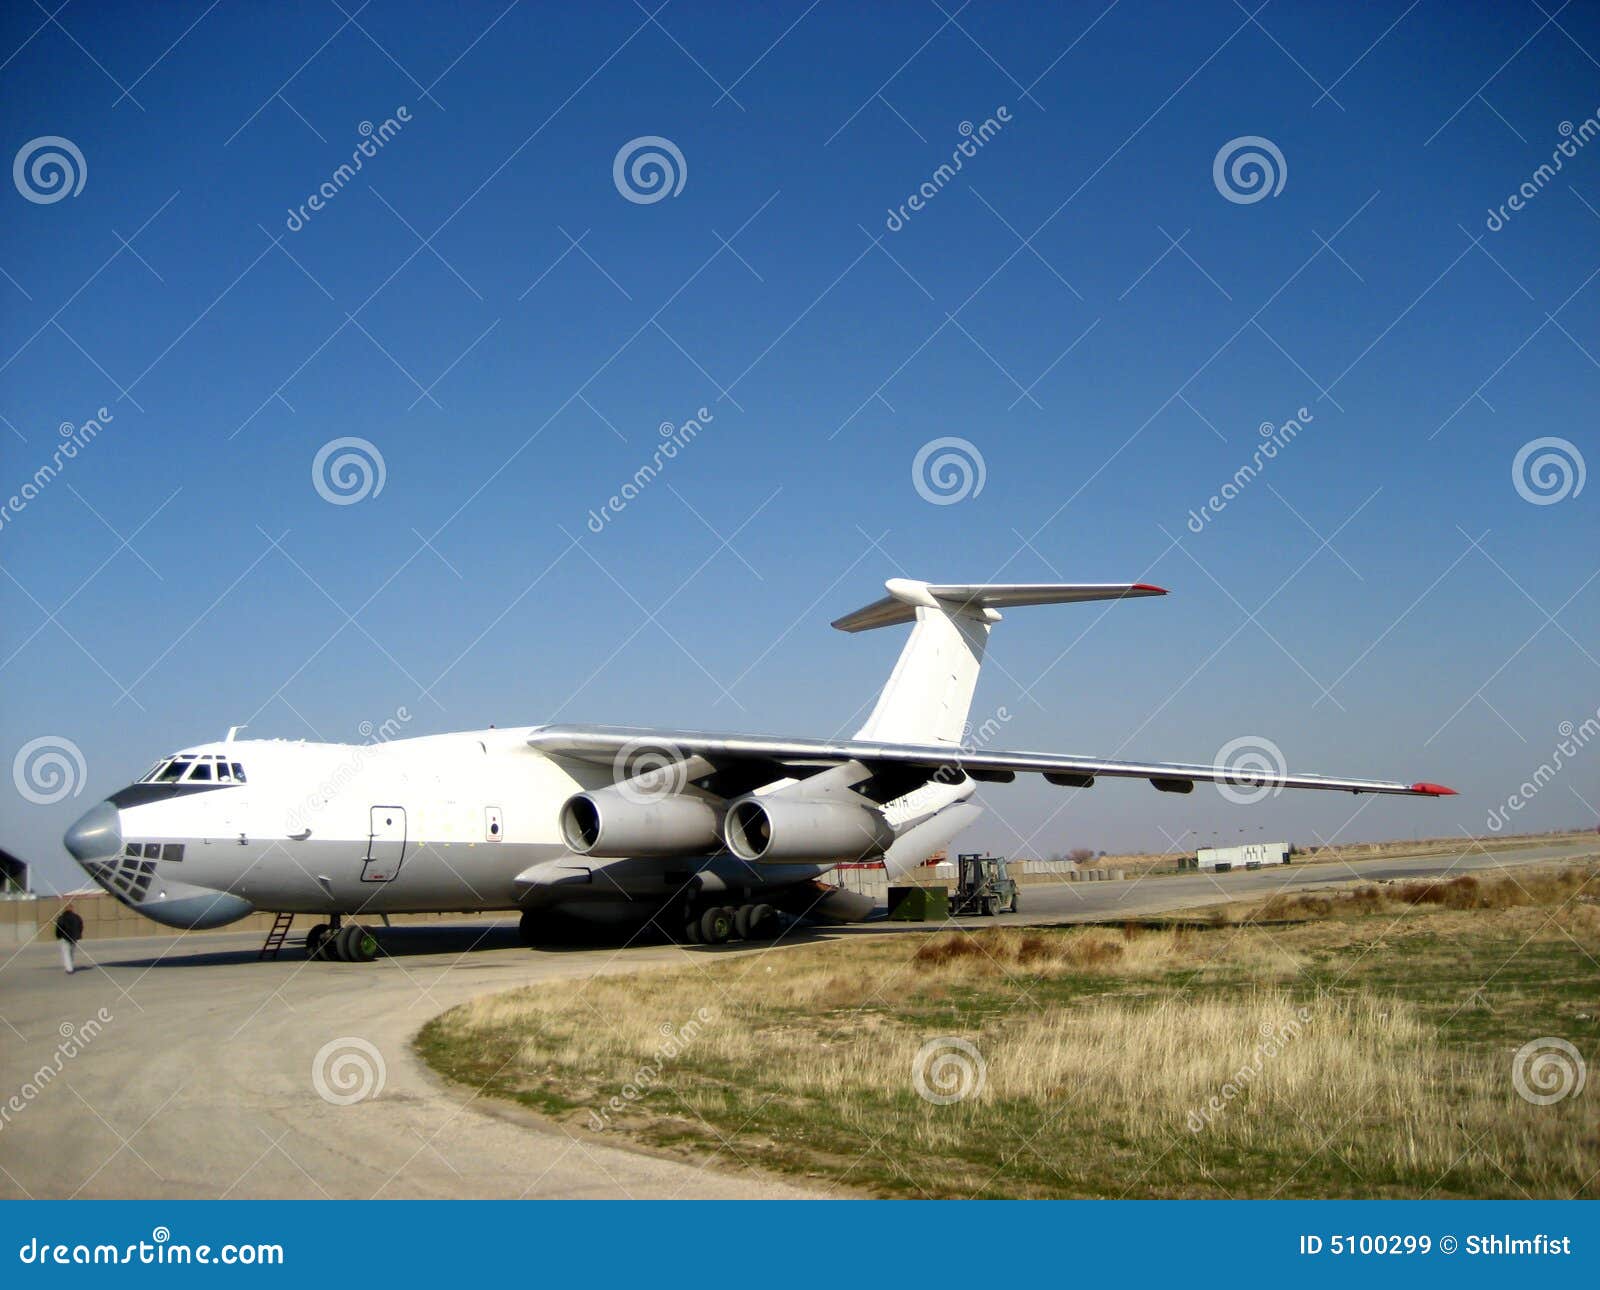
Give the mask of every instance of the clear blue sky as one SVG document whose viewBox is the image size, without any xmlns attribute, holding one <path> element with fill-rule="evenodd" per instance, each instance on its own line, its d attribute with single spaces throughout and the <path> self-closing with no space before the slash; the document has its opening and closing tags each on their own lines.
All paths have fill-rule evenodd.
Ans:
<svg viewBox="0 0 1600 1290">
<path fill-rule="evenodd" d="M 1600 12 L 1590 3 L 1299 5 L 1086 5 L 600 4 L 84 3 L 6 7 L 1 68 L 7 156 L 48 135 L 70 140 L 85 161 L 82 191 L 55 201 L 0 199 L 2 494 L 14 493 L 101 406 L 110 424 L 0 528 L 3 761 L 45 736 L 73 741 L 86 763 L 79 795 L 39 805 L 2 780 L 0 835 L 50 882 L 76 881 L 57 840 L 70 819 L 168 751 L 248 721 L 250 735 L 352 739 L 406 707 L 411 733 L 566 719 L 826 735 L 853 729 L 900 648 L 896 632 L 846 638 L 826 626 L 900 574 L 937 580 L 1149 580 L 1173 589 L 1167 600 L 1014 612 L 994 636 L 974 715 L 1010 712 L 997 746 L 1205 761 L 1240 736 L 1270 738 L 1298 770 L 1434 779 L 1462 790 L 1442 803 L 1292 794 L 1250 807 L 1110 783 L 1076 795 L 1025 782 L 984 792 L 993 814 L 968 839 L 1010 851 L 1161 846 L 1186 832 L 1345 839 L 1476 830 L 1600 703 L 1600 483 L 1540 506 L 1514 488 L 1512 463 L 1524 443 L 1555 436 L 1600 467 L 1600 140 L 1585 145 L 1491 232 L 1498 209 L 1600 105 Z M 1600 743 L 1581 751 L 1512 821 L 1517 830 L 1595 823 Z M 376 444 L 386 471 L 381 493 L 333 506 L 312 485 L 318 449 L 347 435 Z M 982 493 L 935 506 L 912 483 L 918 449 L 946 435 L 970 440 L 985 466 Z M 655 202 L 626 201 L 612 177 L 618 150 L 643 135 L 669 139 L 685 160 L 682 190 Z M 1245 135 L 1269 139 L 1285 162 L 1281 192 L 1230 201 L 1213 180 L 1218 151 Z M 700 407 L 713 419 L 598 535 L 585 521 Z M 1185 522 L 1300 407 L 1314 418 L 1199 534 Z M 404 107 L 409 117 L 346 183 L 331 179 L 365 136 Z M 947 182 L 933 178 L 965 136 L 1004 107 L 1009 117 Z M 891 232 L 885 222 L 926 181 L 936 194 Z M 336 183 L 322 210 L 290 218 L 325 181 Z"/>
</svg>

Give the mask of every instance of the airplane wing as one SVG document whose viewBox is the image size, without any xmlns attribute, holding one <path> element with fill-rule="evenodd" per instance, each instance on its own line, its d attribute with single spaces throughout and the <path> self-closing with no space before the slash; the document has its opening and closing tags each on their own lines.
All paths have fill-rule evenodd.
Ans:
<svg viewBox="0 0 1600 1290">
<path fill-rule="evenodd" d="M 959 780 L 961 774 L 985 782 L 1010 782 L 1019 773 L 1037 773 L 1061 787 L 1090 787 L 1098 777 L 1145 779 L 1160 791 L 1189 793 L 1196 782 L 1214 782 L 1243 787 L 1275 787 L 1434 797 L 1456 794 L 1454 789 L 1431 783 L 1281 773 L 1248 768 L 1180 763 L 1139 762 L 1033 752 L 970 751 L 954 746 L 860 740 L 815 740 L 623 727 L 552 725 L 532 728 L 527 744 L 548 755 L 596 765 L 611 765 L 620 778 L 627 778 L 633 758 L 643 755 L 658 763 L 700 758 L 718 771 L 768 773 L 775 779 L 791 770 L 822 769 L 852 761 L 871 767 L 922 773 L 922 779 Z"/>
</svg>

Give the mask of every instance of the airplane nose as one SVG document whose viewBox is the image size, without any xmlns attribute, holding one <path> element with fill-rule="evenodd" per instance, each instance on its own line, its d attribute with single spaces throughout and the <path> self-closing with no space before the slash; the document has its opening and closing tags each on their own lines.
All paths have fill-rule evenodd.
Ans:
<svg viewBox="0 0 1600 1290">
<path fill-rule="evenodd" d="M 80 862 L 116 856 L 122 851 L 123 843 L 118 808 L 108 801 L 102 801 L 87 812 L 66 831 L 63 840 L 64 847 Z"/>
</svg>

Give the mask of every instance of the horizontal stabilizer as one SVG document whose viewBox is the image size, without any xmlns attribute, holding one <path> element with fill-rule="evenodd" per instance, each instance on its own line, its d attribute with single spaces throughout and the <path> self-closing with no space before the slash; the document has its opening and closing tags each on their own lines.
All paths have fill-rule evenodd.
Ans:
<svg viewBox="0 0 1600 1290">
<path fill-rule="evenodd" d="M 1030 583 L 932 584 L 909 579 L 890 579 L 885 585 L 889 595 L 834 621 L 832 626 L 842 631 L 855 632 L 912 622 L 918 607 L 939 608 L 948 613 L 960 613 L 993 621 L 998 615 L 986 615 L 984 611 L 1023 606 L 1157 596 L 1167 594 L 1163 588 L 1143 583 Z"/>
</svg>

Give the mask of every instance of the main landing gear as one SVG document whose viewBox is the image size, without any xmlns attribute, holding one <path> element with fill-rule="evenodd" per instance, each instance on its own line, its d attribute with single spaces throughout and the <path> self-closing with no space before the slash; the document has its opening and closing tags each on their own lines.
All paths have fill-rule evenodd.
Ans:
<svg viewBox="0 0 1600 1290">
<path fill-rule="evenodd" d="M 679 939 L 686 944 L 718 945 L 734 940 L 747 941 L 767 941 L 775 938 L 782 929 L 782 918 L 772 905 L 761 903 L 687 910 Z"/>
<path fill-rule="evenodd" d="M 378 941 L 367 928 L 355 923 L 342 925 L 341 917 L 335 914 L 330 923 L 316 924 L 305 937 L 308 959 L 350 962 L 371 962 L 378 954 Z"/>
</svg>

